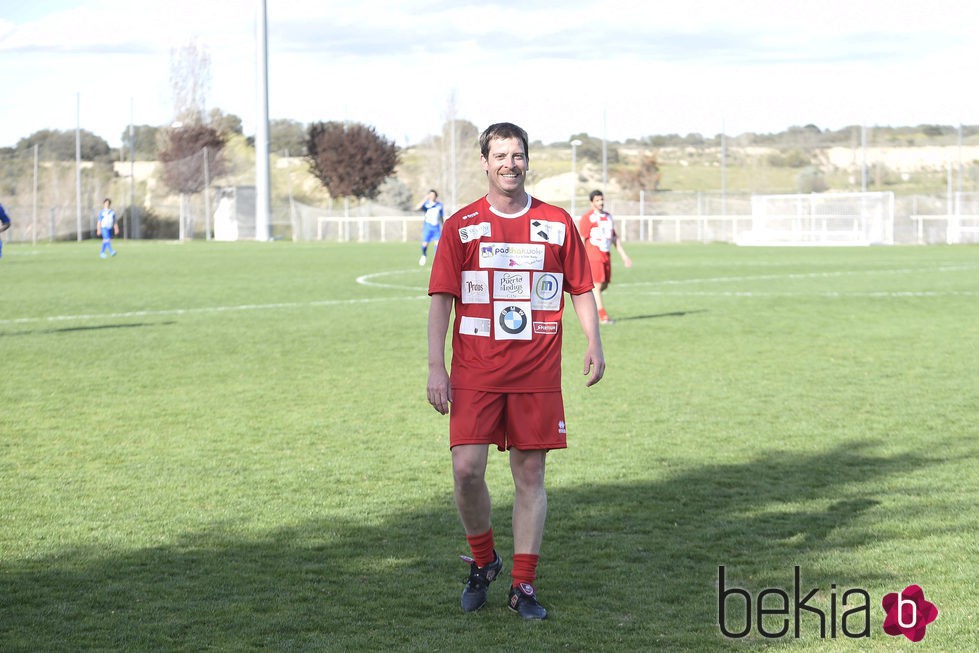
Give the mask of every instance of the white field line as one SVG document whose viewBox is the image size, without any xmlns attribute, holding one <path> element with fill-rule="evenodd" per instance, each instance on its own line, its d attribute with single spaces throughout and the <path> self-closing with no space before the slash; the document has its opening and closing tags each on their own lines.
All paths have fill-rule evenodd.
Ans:
<svg viewBox="0 0 979 653">
<path fill-rule="evenodd" d="M 148 310 L 95 314 L 82 314 L 0 319 L 0 326 L 44 322 L 50 323 L 81 320 L 131 318 L 136 317 L 180 316 L 245 311 L 292 309 L 314 307 L 380 303 L 384 302 L 427 299 L 426 295 L 421 296 L 353 299 L 343 300 L 325 300 L 305 302 L 291 302 L 226 306 Z"/>
<path fill-rule="evenodd" d="M 884 270 L 851 270 L 824 272 L 753 275 L 666 280 L 615 284 L 619 287 L 687 285 L 772 280 L 833 278 L 846 276 L 867 275 L 903 275 L 927 272 L 949 272 L 970 271 L 979 269 L 979 265 L 958 265 L 954 266 L 942 266 L 934 268 L 908 268 Z"/>
<path fill-rule="evenodd" d="M 177 316 L 261 310 L 274 310 L 377 303 L 427 299 L 427 294 L 412 296 L 295 302 L 149 310 L 94 314 L 78 314 L 0 319 L 0 326 L 35 323 L 52 323 L 72 321 L 142 317 Z M 949 272 L 979 269 L 979 265 L 959 265 L 927 269 L 857 270 L 826 272 L 754 275 L 624 283 L 616 287 L 667 286 L 771 280 L 827 278 L 851 275 L 874 274 L 910 274 L 930 271 Z M 948 291 L 841 293 L 832 292 L 814 293 L 770 293 L 747 291 L 713 292 L 691 291 L 660 291 L 652 290 L 643 294 L 660 295 L 723 296 L 742 297 L 789 296 L 858 297 L 932 297 L 948 295 L 972 296 L 979 295 L 979 291 Z M 414 268 L 374 273 L 357 277 L 356 281 L 359 285 L 424 293 L 426 289 L 421 287 L 377 282 L 377 278 L 415 272 Z"/>
<path fill-rule="evenodd" d="M 911 297 L 935 297 L 958 296 L 968 297 L 979 296 L 979 291 L 904 291 L 882 292 L 814 292 L 810 293 L 802 292 L 783 293 L 771 292 L 739 291 L 679 291 L 649 291 L 641 294 L 653 296 L 714 297 L 763 297 L 812 297 L 835 298 L 888 298 Z"/>
<path fill-rule="evenodd" d="M 416 268 L 413 269 L 379 272 L 360 276 L 355 279 L 357 283 L 364 286 L 404 290 L 409 290 L 417 292 L 427 292 L 427 287 L 408 286 L 399 284 L 381 283 L 373 280 L 376 278 L 417 272 L 420 271 Z"/>
</svg>

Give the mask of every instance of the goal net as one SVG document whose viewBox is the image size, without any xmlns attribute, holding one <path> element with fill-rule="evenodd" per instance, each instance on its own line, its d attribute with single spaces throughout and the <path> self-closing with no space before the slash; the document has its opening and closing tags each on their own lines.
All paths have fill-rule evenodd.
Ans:
<svg viewBox="0 0 979 653">
<path fill-rule="evenodd" d="M 740 245 L 833 246 L 894 244 L 894 195 L 891 191 L 865 193 L 844 193 L 769 195 L 756 195 L 752 197 L 751 228 L 740 233 L 736 241 Z"/>
<path fill-rule="evenodd" d="M 979 242 L 979 193 L 971 192 L 956 192 L 954 203 L 954 213 L 948 216 L 946 236 L 947 244 L 975 243 Z"/>
</svg>

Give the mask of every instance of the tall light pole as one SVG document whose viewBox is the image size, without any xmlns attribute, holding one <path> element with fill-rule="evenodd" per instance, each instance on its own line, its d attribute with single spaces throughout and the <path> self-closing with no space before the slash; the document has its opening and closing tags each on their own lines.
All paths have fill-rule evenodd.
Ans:
<svg viewBox="0 0 979 653">
<path fill-rule="evenodd" d="M 572 148 L 572 173 L 571 196 L 571 214 L 572 218 L 576 217 L 575 203 L 577 182 L 576 161 L 576 150 L 578 146 L 582 145 L 582 141 L 578 139 L 575 139 L 569 142 Z"/>
<path fill-rule="evenodd" d="M 76 92 L 76 128 L 75 132 L 76 176 L 76 211 L 77 233 L 77 241 L 81 243 L 82 237 L 81 198 L 81 165 L 80 142 L 80 92 Z"/>
<path fill-rule="evenodd" d="M 258 17 L 257 34 L 258 110 L 255 141 L 256 171 L 256 193 L 255 240 L 266 241 L 270 239 L 270 219 L 271 207 L 270 184 L 270 166 L 268 100 L 268 59 L 267 36 L 267 13 L 265 0 L 258 0 L 257 5 Z"/>
</svg>

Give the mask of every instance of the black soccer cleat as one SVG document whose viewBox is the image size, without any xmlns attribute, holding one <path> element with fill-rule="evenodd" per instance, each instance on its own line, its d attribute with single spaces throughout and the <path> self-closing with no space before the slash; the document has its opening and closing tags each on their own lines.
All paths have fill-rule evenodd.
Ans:
<svg viewBox="0 0 979 653">
<path fill-rule="evenodd" d="M 461 607 L 464 612 L 473 612 L 478 610 L 486 604 L 489 584 L 495 580 L 503 570 L 503 563 L 498 554 L 494 551 L 495 558 L 493 562 L 483 567 L 478 567 L 473 559 L 467 556 L 460 556 L 462 560 L 470 563 L 470 573 L 461 597 Z"/>
<path fill-rule="evenodd" d="M 533 586 L 526 583 L 520 583 L 516 586 L 511 587 L 509 595 L 508 607 L 524 619 L 531 620 L 542 620 L 546 618 L 547 614 L 546 610 L 538 601 Z"/>
</svg>

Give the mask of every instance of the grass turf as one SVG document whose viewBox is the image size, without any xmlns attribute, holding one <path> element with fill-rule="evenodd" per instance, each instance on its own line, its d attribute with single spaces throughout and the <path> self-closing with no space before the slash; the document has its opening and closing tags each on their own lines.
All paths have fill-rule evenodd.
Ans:
<svg viewBox="0 0 979 653">
<path fill-rule="evenodd" d="M 627 271 L 617 259 L 606 305 L 617 322 L 603 331 L 609 373 L 598 386 L 585 390 L 580 372 L 584 342 L 570 306 L 565 325 L 565 390 L 570 448 L 548 458 L 549 515 L 537 585 L 551 618 L 540 624 L 521 623 L 504 608 L 505 580 L 491 588 L 490 605 L 472 616 L 460 613 L 457 600 L 467 568 L 455 555 L 466 550 L 452 501 L 445 420 L 425 403 L 427 279 L 413 244 L 121 242 L 115 259 L 101 260 L 91 243 L 6 247 L 0 267 L 3 384 L 0 428 L 0 647 L 4 650 L 564 650 L 593 651 L 788 648 L 795 650 L 906 650 L 910 642 L 883 633 L 883 595 L 917 582 L 941 612 L 915 650 L 977 651 L 977 428 L 979 408 L 979 251 L 974 247 L 811 249 L 626 244 L 636 265 Z M 794 566 L 800 567 L 803 593 L 819 588 L 811 604 L 827 612 L 847 588 L 864 588 L 871 598 L 869 639 L 821 638 L 819 618 L 803 613 L 799 636 L 768 639 L 754 625 L 745 639 L 726 640 L 718 630 L 718 566 L 725 565 L 729 587 L 792 589 Z M 499 549 L 509 560 L 512 491 L 504 455 L 492 455 L 489 472 Z M 742 629 L 744 603 L 727 601 L 729 630 Z M 767 631 L 777 630 L 784 616 L 765 617 Z"/>
</svg>

